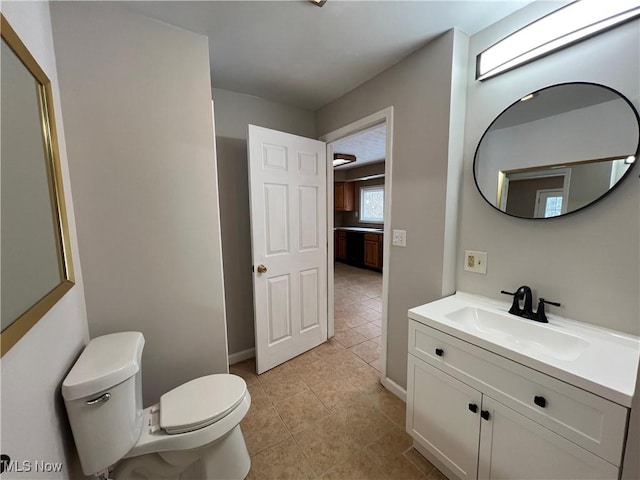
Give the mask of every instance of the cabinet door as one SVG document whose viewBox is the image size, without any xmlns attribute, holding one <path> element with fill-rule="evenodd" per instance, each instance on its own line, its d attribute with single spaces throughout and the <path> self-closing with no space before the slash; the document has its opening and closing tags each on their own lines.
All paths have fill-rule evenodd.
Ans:
<svg viewBox="0 0 640 480">
<path fill-rule="evenodd" d="M 344 211 L 350 212 L 355 210 L 355 182 L 344 182 L 344 202 L 343 207 Z"/>
<path fill-rule="evenodd" d="M 334 184 L 334 211 L 346 211 L 350 212 L 355 210 L 355 186 L 354 182 L 338 182 Z"/>
<path fill-rule="evenodd" d="M 370 267 L 375 268 L 379 268 L 379 242 L 377 241 L 367 240 L 365 237 L 364 246 L 364 265 Z"/>
<path fill-rule="evenodd" d="M 337 231 L 335 234 L 335 260 L 347 260 L 347 239 L 346 232 Z"/>
<path fill-rule="evenodd" d="M 382 255 L 383 249 L 382 234 L 374 233 L 364 234 L 364 265 L 373 268 L 380 270 L 382 269 Z"/>
<path fill-rule="evenodd" d="M 478 445 L 480 430 L 480 415 L 481 393 L 413 356 L 409 354 L 408 367 L 408 375 L 407 432 L 461 479 L 477 479 Z"/>
<path fill-rule="evenodd" d="M 334 209 L 337 211 L 344 211 L 345 207 L 345 183 L 334 183 Z"/>
<path fill-rule="evenodd" d="M 573 479 L 577 480 L 596 479 L 618 479 L 618 468 L 533 421 L 485 395 L 483 399 L 482 410 L 489 413 L 489 419 L 481 421 L 480 451 L 478 473 L 478 478 L 482 480 L 496 480 L 529 479 L 544 480 Z"/>
</svg>

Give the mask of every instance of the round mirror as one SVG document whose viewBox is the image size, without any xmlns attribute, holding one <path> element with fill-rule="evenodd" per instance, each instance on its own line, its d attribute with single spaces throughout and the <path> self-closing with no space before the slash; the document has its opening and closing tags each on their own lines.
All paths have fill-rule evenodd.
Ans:
<svg viewBox="0 0 640 480">
<path fill-rule="evenodd" d="M 487 202 L 495 208 L 509 215 L 524 218 L 547 218 L 568 214 L 584 208 L 602 198 L 618 185 L 629 173 L 638 158 L 640 142 L 640 120 L 634 107 L 625 97 L 611 88 L 591 83 L 568 83 L 548 87 L 525 96 L 503 111 L 491 124 L 482 137 L 476 150 L 474 161 L 474 178 L 479 191 Z"/>
</svg>

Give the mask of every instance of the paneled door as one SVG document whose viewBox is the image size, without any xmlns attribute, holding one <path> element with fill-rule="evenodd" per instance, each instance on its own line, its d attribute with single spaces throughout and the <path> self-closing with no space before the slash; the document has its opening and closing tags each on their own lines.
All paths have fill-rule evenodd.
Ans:
<svg viewBox="0 0 640 480">
<path fill-rule="evenodd" d="M 257 373 L 262 373 L 326 341 L 327 337 L 327 229 L 326 146 L 323 142 L 255 126 L 249 124 L 248 139 L 253 275 L 255 336 Z"/>
</svg>

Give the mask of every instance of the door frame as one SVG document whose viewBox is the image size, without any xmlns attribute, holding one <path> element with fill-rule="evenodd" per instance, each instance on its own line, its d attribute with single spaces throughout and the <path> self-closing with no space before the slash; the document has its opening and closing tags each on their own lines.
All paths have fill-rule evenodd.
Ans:
<svg viewBox="0 0 640 480">
<path fill-rule="evenodd" d="M 385 168 L 385 186 L 383 235 L 383 261 L 382 318 L 382 349 L 380 362 L 381 370 L 381 383 L 388 389 L 402 398 L 403 390 L 388 378 L 386 365 L 387 353 L 388 317 L 389 265 L 391 241 L 392 162 L 393 146 L 393 106 L 388 107 L 326 134 L 319 138 L 327 144 L 327 250 L 327 303 L 328 307 L 327 318 L 327 331 L 328 337 L 334 337 L 334 197 L 331 193 L 334 188 L 334 172 L 332 163 L 333 153 L 333 142 L 368 128 L 382 123 L 386 123 Z"/>
<path fill-rule="evenodd" d="M 501 185 L 498 195 L 498 204 L 500 210 L 505 211 L 507 206 L 510 183 L 510 181 L 524 180 L 554 177 L 563 177 L 563 198 L 568 200 L 571 175 L 571 168 L 559 168 L 541 171 L 503 171 L 499 172 L 499 185 Z M 567 202 L 563 202 L 563 208 L 567 206 Z"/>
</svg>

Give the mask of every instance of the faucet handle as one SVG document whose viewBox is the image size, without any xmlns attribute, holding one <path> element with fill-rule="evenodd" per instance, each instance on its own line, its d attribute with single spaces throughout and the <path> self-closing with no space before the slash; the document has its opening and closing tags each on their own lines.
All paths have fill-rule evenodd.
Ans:
<svg viewBox="0 0 640 480">
<path fill-rule="evenodd" d="M 508 292 L 504 290 L 501 290 L 502 295 L 503 294 L 509 295 L 513 296 L 512 305 L 508 312 L 511 314 L 520 316 L 522 311 L 520 307 L 519 302 L 518 295 L 519 295 L 518 291 L 514 292 Z"/>
<path fill-rule="evenodd" d="M 549 301 L 543 298 L 540 298 L 539 301 L 539 303 L 547 304 L 559 307 L 561 306 L 561 304 L 557 302 Z"/>
<path fill-rule="evenodd" d="M 543 298 L 539 298 L 537 311 L 535 314 L 535 320 L 544 323 L 549 323 L 545 313 L 545 309 L 544 305 L 547 304 L 555 306 L 561 306 L 561 304 L 557 302 L 548 301 Z"/>
</svg>

